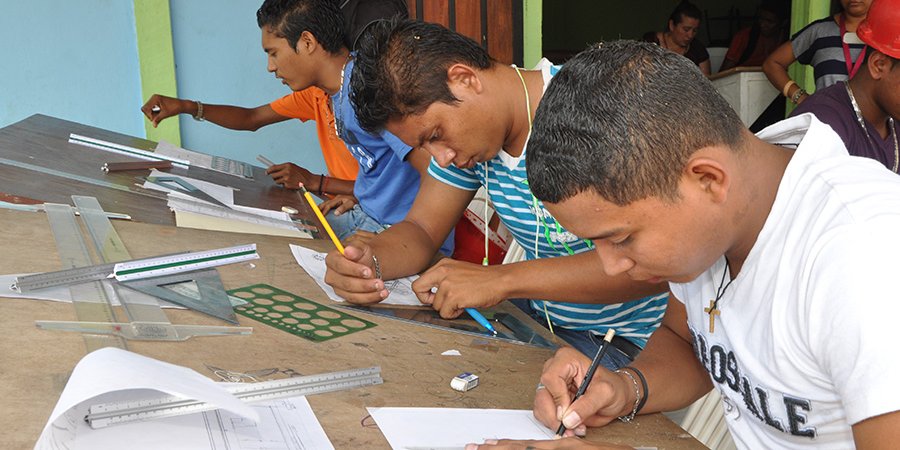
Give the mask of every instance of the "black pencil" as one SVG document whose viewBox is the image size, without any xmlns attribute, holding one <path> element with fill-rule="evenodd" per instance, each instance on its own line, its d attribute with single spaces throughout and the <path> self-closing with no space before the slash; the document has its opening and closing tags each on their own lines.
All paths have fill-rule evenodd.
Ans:
<svg viewBox="0 0 900 450">
<path fill-rule="evenodd" d="M 601 345 L 592 361 L 592 362 L 581 384 L 572 401 L 572 404 L 581 397 L 587 389 L 596 371 L 600 364 L 600 361 L 608 349 L 615 334 L 615 330 L 609 329 L 606 334 Z M 566 429 L 565 425 L 561 423 L 556 433 L 558 436 L 562 436 Z"/>
</svg>

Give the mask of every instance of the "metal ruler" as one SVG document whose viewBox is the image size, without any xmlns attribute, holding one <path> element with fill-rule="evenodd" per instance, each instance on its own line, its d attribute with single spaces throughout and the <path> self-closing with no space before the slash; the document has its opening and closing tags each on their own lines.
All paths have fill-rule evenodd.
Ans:
<svg viewBox="0 0 900 450">
<path fill-rule="evenodd" d="M 256 243 L 204 251 L 191 252 L 113 263 L 109 263 L 76 268 L 17 277 L 12 287 L 20 292 L 24 292 L 56 286 L 77 284 L 113 278 L 118 281 L 125 281 L 165 276 L 250 260 L 259 258 L 256 249 Z"/>
<path fill-rule="evenodd" d="M 382 384 L 380 366 L 357 369 L 254 383 L 227 386 L 225 389 L 241 400 L 248 403 L 260 401 L 338 391 Z M 217 409 L 214 405 L 178 396 L 165 396 L 157 398 L 137 401 L 91 405 L 85 420 L 94 429 L 106 427 L 111 425 L 176 416 Z"/>
</svg>

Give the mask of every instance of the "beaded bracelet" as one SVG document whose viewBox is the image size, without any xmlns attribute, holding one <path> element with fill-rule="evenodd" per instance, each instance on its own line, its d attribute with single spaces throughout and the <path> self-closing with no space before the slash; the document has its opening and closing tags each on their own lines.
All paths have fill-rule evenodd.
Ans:
<svg viewBox="0 0 900 450">
<path fill-rule="evenodd" d="M 194 120 L 199 121 L 205 121 L 203 103 L 198 100 L 193 100 L 196 104 L 197 108 L 197 112 L 193 116 Z"/>
<path fill-rule="evenodd" d="M 799 88 L 791 97 L 790 100 L 793 104 L 797 104 L 801 96 L 809 94 L 803 88 Z"/>
</svg>

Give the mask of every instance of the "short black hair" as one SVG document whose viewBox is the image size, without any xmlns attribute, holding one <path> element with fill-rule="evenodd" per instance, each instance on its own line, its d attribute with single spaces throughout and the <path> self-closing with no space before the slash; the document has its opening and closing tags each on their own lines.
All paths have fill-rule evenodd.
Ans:
<svg viewBox="0 0 900 450">
<path fill-rule="evenodd" d="M 286 39 L 292 48 L 296 48 L 297 42 L 304 31 L 310 32 L 328 53 L 337 54 L 344 46 L 344 28 L 343 17 L 336 0 L 266 0 L 256 13 L 258 26 L 262 28 L 267 27 L 275 35 Z"/>
<path fill-rule="evenodd" d="M 484 49 L 472 40 L 437 24 L 398 18 L 373 24 L 359 42 L 351 79 L 351 99 L 359 124 L 369 132 L 379 132 L 389 120 L 424 112 L 432 103 L 439 102 L 451 104 L 458 102 L 448 87 L 447 70 L 452 64 L 463 63 L 478 69 L 489 69 L 494 62 Z"/>
<path fill-rule="evenodd" d="M 712 145 L 725 145 L 737 152 L 742 148 L 745 127 L 735 112 L 689 59 L 650 43 L 623 40 L 599 44 L 576 55 L 553 78 L 538 107 L 526 155 L 529 186 L 535 196 L 545 202 L 558 203 L 582 192 L 592 190 L 608 201 L 621 206 L 652 196 L 671 202 L 679 199 L 678 186 L 684 166 L 695 150 Z"/>
<path fill-rule="evenodd" d="M 697 6 L 686 0 L 679 3 L 670 15 L 669 19 L 674 24 L 679 24 L 686 16 L 698 20 L 702 20 L 702 12 Z"/>
</svg>

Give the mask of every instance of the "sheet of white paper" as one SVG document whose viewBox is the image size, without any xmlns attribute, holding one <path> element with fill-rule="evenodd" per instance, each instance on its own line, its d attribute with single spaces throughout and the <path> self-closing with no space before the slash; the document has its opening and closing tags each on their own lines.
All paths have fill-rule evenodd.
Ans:
<svg viewBox="0 0 900 450">
<path fill-rule="evenodd" d="M 233 206 L 234 202 L 233 196 L 234 188 L 220 185 L 202 180 L 181 176 L 177 176 L 164 172 L 153 169 L 149 176 L 152 177 L 160 177 L 179 178 L 187 182 L 199 190 L 226 205 Z M 146 189 L 156 190 L 164 192 L 186 196 L 166 187 L 158 184 L 145 181 L 142 187 Z"/>
<path fill-rule="evenodd" d="M 333 449 L 332 445 L 317 419 L 305 397 L 296 397 L 251 405 L 260 417 L 259 423 L 255 423 L 226 411 L 219 410 L 157 420 L 128 424 L 93 430 L 86 426 L 79 430 L 73 450 L 93 450 L 104 449 L 155 450 L 159 449 L 174 450 L 278 450 Z"/>
<path fill-rule="evenodd" d="M 342 298 L 335 293 L 332 287 L 324 282 L 326 270 L 325 259 L 326 254 L 314 251 L 298 245 L 290 244 L 291 250 L 297 262 L 316 282 L 325 293 L 334 301 L 343 302 Z M 389 293 L 388 297 L 380 303 L 384 304 L 403 305 L 422 306 L 422 304 L 414 294 L 411 285 L 417 276 L 408 277 L 384 282 Z"/>
<path fill-rule="evenodd" d="M 469 409 L 441 408 L 405 408 L 384 407 L 380 408 L 366 408 L 393 449 L 426 448 L 462 448 L 469 443 L 482 443 L 487 439 L 514 439 L 518 440 L 549 439 L 554 438 L 554 432 L 536 421 L 531 410 Z"/>
<path fill-rule="evenodd" d="M 148 390 L 156 391 L 206 402 L 255 422 L 259 422 L 259 413 L 251 407 L 238 399 L 209 379 L 190 369 L 160 361 L 116 348 L 104 348 L 88 354 L 76 365 L 36 445 L 36 449 L 69 448 L 66 443 L 71 443 L 81 429 L 86 427 L 83 417 L 91 404 L 109 401 L 108 396 L 98 399 L 94 398 L 113 392 L 119 401 L 147 398 Z"/>
</svg>

